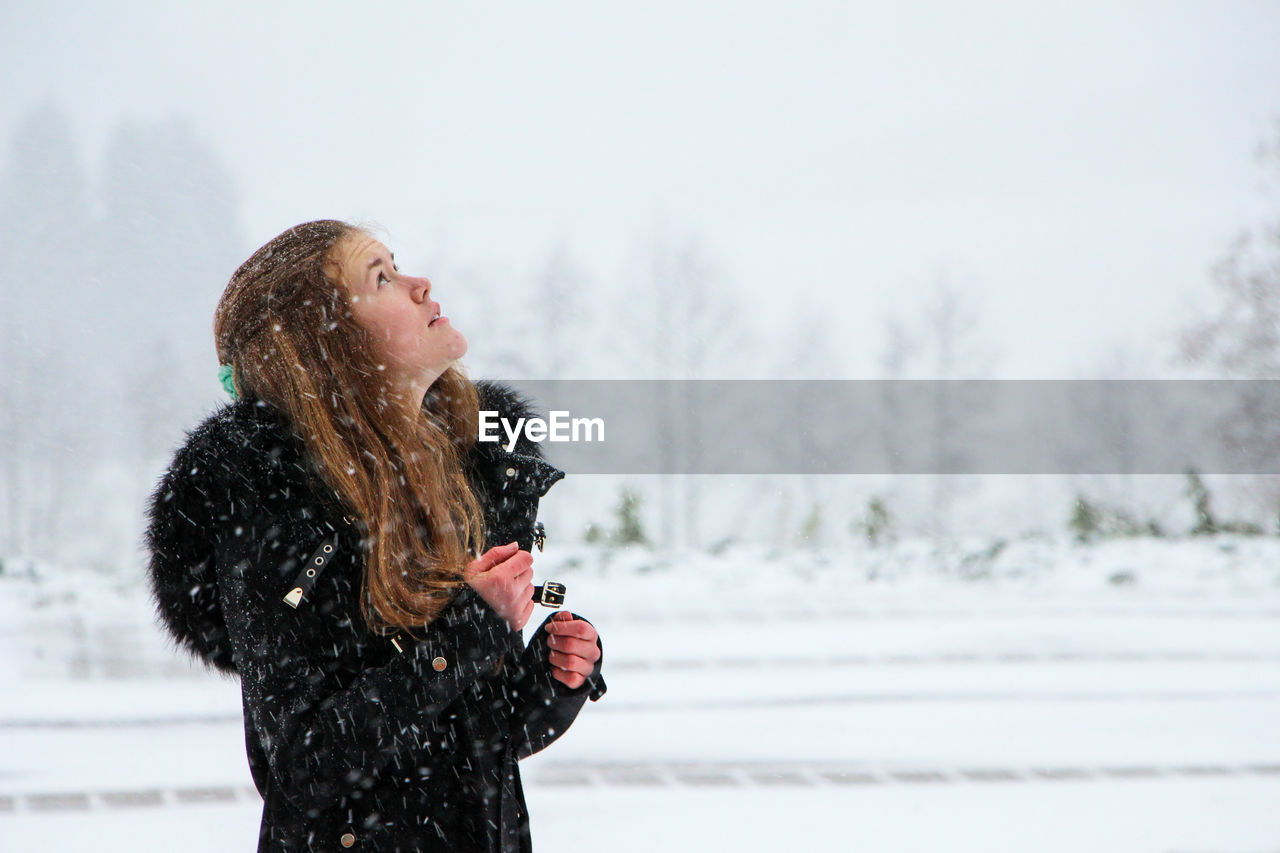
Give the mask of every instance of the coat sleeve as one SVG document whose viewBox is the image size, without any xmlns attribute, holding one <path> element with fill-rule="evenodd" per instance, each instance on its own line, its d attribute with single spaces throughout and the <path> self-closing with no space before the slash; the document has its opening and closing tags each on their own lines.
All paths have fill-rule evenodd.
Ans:
<svg viewBox="0 0 1280 853">
<path fill-rule="evenodd" d="M 513 708 L 513 724 L 512 739 L 518 760 L 542 750 L 564 733 L 576 718 L 588 698 L 597 702 L 608 688 L 602 676 L 603 653 L 601 641 L 597 636 L 597 646 L 602 652 L 590 676 L 578 688 L 570 688 L 553 677 L 548 655 L 550 648 L 545 627 L 552 617 L 548 615 L 520 658 L 520 676 L 517 680 Z M 572 614 L 577 619 L 583 619 L 578 614 Z"/>
<path fill-rule="evenodd" d="M 367 667 L 353 676 L 338 671 L 334 650 L 341 631 L 363 631 L 347 617 L 293 609 L 284 604 L 277 562 L 266 545 L 280 528 L 280 520 L 267 517 L 241 525 L 218 552 L 219 586 L 234 659 L 241 678 L 245 709 L 260 737 L 273 784 L 302 811 L 326 809 L 350 792 L 371 786 L 390 763 L 406 775 L 421 765 L 423 756 L 448 747 L 435 724 L 460 711 L 459 696 L 479 679 L 492 676 L 506 647 L 483 608 L 472 590 L 464 587 L 425 631 L 424 639 L 402 641 L 403 650 L 383 665 Z"/>
</svg>

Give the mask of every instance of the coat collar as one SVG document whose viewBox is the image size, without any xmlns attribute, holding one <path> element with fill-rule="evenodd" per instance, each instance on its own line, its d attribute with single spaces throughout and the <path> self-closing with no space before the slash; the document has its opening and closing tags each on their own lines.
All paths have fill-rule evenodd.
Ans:
<svg viewBox="0 0 1280 853">
<path fill-rule="evenodd" d="M 545 460 L 540 444 L 531 441 L 522 433 L 518 438 L 514 450 L 509 451 L 501 442 L 475 442 L 464 463 L 472 475 L 501 490 L 544 495 L 551 486 L 565 476 L 565 472 Z M 255 444 L 275 459 L 301 464 L 303 443 L 290 427 L 287 417 L 278 408 L 248 395 L 211 416 L 206 423 L 213 429 L 229 429 L 240 433 L 231 443 L 244 445 Z M 534 418 L 538 413 L 529 400 L 510 386 L 491 380 L 478 380 L 474 383 L 479 397 L 479 411 L 497 411 L 500 417 L 512 421 Z"/>
</svg>

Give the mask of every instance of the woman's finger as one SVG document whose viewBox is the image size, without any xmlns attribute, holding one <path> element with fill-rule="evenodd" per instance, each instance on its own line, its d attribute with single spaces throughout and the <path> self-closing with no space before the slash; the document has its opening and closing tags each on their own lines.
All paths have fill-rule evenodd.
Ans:
<svg viewBox="0 0 1280 853">
<path fill-rule="evenodd" d="M 518 542 L 513 542 L 506 545 L 498 546 L 490 549 L 467 566 L 471 571 L 478 572 L 487 571 L 515 554 L 518 549 Z"/>
<path fill-rule="evenodd" d="M 509 604 L 509 609 L 516 611 L 524 608 L 526 604 L 532 604 L 533 584 L 527 581 L 519 585 L 505 585 L 503 592 L 505 599 Z"/>
<path fill-rule="evenodd" d="M 583 675 L 576 673 L 565 672 L 558 669 L 552 669 L 552 676 L 571 689 L 575 689 L 585 683 L 586 679 Z"/>
<path fill-rule="evenodd" d="M 575 637 L 593 642 L 599 636 L 594 626 L 584 620 L 574 619 L 571 615 L 569 619 L 554 618 L 548 622 L 546 628 L 553 635 Z M 559 613 L 553 615 L 558 617 Z"/>
<path fill-rule="evenodd" d="M 588 661 L 576 655 L 565 654 L 557 651 L 550 651 L 547 660 L 555 667 L 570 672 L 575 672 L 588 676 L 594 668 L 594 662 Z"/>
<path fill-rule="evenodd" d="M 531 568 L 533 560 L 532 553 L 521 550 L 517 550 L 510 556 L 496 567 L 509 577 L 513 577 L 526 570 Z"/>
<path fill-rule="evenodd" d="M 514 630 L 521 630 L 526 624 L 535 607 L 534 603 L 530 598 L 517 616 L 517 620 L 513 624 Z"/>
<path fill-rule="evenodd" d="M 513 579 L 516 584 L 523 585 L 527 584 L 531 589 L 532 585 L 531 582 L 534 574 L 532 564 L 530 565 L 516 574 Z"/>
<path fill-rule="evenodd" d="M 549 640 L 549 645 L 556 651 L 578 656 L 589 662 L 593 663 L 600 658 L 600 650 L 595 643 L 573 637 L 552 636 Z"/>
</svg>

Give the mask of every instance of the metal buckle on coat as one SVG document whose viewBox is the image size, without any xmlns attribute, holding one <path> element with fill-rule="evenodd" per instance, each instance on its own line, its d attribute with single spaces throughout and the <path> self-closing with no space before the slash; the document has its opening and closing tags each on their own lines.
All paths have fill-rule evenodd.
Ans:
<svg viewBox="0 0 1280 853">
<path fill-rule="evenodd" d="M 540 552 L 544 550 L 544 544 L 546 540 L 546 533 L 545 528 L 542 522 L 538 521 L 534 526 L 533 541 Z"/>
<path fill-rule="evenodd" d="M 534 587 L 533 601 L 547 607 L 558 607 L 563 605 L 566 593 L 566 587 L 561 583 L 549 581 L 542 585 Z"/>
</svg>

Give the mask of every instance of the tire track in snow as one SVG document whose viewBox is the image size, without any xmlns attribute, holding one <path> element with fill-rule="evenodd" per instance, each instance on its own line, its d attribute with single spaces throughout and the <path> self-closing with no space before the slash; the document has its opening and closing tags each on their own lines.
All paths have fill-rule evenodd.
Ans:
<svg viewBox="0 0 1280 853">
<path fill-rule="evenodd" d="M 1131 663 L 1280 663 L 1280 652 L 1222 652 L 1050 653 L 1035 654 L 1023 653 L 980 654 L 974 653 L 804 656 L 754 657 L 689 658 L 657 660 L 626 660 L 610 662 L 609 669 L 614 672 L 695 669 L 774 668 L 782 667 L 919 666 L 970 664 L 990 665 Z"/>
<path fill-rule="evenodd" d="M 647 763 L 591 763 L 550 765 L 525 780 L 528 787 L 660 787 L 710 789 L 732 787 L 781 788 L 972 784 L 1041 784 L 1116 781 L 1150 781 L 1217 778 L 1280 780 L 1280 763 L 1092 766 L 1033 765 L 1026 767 L 871 768 L 864 765 L 795 762 L 775 763 L 715 762 Z M 261 803 L 261 797 L 251 785 L 92 791 L 70 791 L 0 794 L 0 816 L 21 812 L 43 813 L 176 807 L 214 804 Z"/>
<path fill-rule="evenodd" d="M 1021 767 L 874 768 L 864 765 L 794 762 L 645 762 L 633 763 L 603 762 L 548 765 L 527 784 L 531 786 L 564 787 L 777 787 L 905 785 L 1066 782 L 1070 781 L 1147 780 L 1235 777 L 1260 777 L 1280 781 L 1280 763 L 1262 763 L 1239 765 L 1206 764 L 1158 765 L 1068 766 L 1050 764 Z"/>
<path fill-rule="evenodd" d="M 146 808 L 251 802 L 261 803 L 262 799 L 253 786 L 210 786 L 208 787 L 150 788 L 126 790 L 40 792 L 21 794 L 0 794 L 0 816 L 17 812 L 45 813 L 52 812 L 77 812 L 102 809 L 115 810 L 133 808 Z"/>
<path fill-rule="evenodd" d="M 778 708 L 798 708 L 861 704 L 986 702 L 1001 703 L 1159 702 L 1280 701 L 1280 690 L 1177 691 L 1009 691 L 993 690 L 988 691 L 929 691 L 903 692 L 883 691 L 843 694 L 775 697 L 737 697 L 729 699 L 708 699 L 679 702 L 619 702 L 594 710 L 597 714 L 677 711 L 727 711 Z"/>
<path fill-rule="evenodd" d="M 618 702 L 601 706 L 595 713 L 625 713 L 679 711 L 725 711 L 782 708 L 822 707 L 831 705 L 954 702 L 1034 703 L 1039 702 L 1159 702 L 1280 701 L 1280 690 L 1168 691 L 993 691 L 933 691 L 901 692 L 887 691 L 826 695 L 771 697 L 742 697 L 674 702 Z M 221 717 L 99 720 L 13 720 L 0 722 L 0 730 L 122 728 L 152 728 L 164 726 L 207 725 L 242 725 L 241 715 L 226 715 Z"/>
<path fill-rule="evenodd" d="M 614 661 L 609 664 L 607 673 L 657 673 L 689 670 L 872 667 L 916 667 L 946 665 L 1004 665 L 1174 663 L 1280 663 L 1280 654 L 1239 652 L 1205 653 L 1196 652 L 1176 653 L 1116 653 L 1094 654 L 1058 653 L 1036 655 L 1015 653 L 989 655 L 960 653 L 936 655 L 818 656 L 750 657 Z M 767 697 L 719 702 L 713 701 L 685 704 L 629 704 L 608 706 L 608 710 L 643 710 L 713 709 L 778 705 L 818 705 L 863 702 L 921 701 L 982 701 L 1091 700 L 1106 701 L 1131 699 L 1144 700 L 1272 699 L 1280 696 L 1275 691 L 1092 693 L 1088 692 L 1030 693 L 987 692 L 971 693 L 868 693 L 849 696 L 819 696 L 778 699 Z M 185 716 L 127 717 L 112 719 L 36 718 L 0 719 L 0 730 L 93 729 L 219 725 L 242 725 L 241 713 Z"/>
<path fill-rule="evenodd" d="M 874 655 L 799 655 L 771 657 L 727 657 L 613 660 L 609 665 L 609 672 L 636 672 L 720 669 L 767 669 L 780 666 L 797 667 L 841 667 L 912 666 L 962 664 L 1000 665 L 1106 663 L 1280 663 L 1280 652 L 1230 651 L 1210 652 L 1187 651 L 1183 652 L 1118 652 L 964 653 L 921 654 L 901 653 Z M 208 672 L 185 670 L 176 675 L 135 662 L 98 661 L 94 668 L 108 681 L 132 679 L 181 678 L 184 682 L 208 678 Z M 0 729 L 6 725 L 0 720 Z"/>
<path fill-rule="evenodd" d="M 710 623 L 733 622 L 890 621 L 932 620 L 948 619 L 965 621 L 995 619 L 1025 620 L 1090 618 L 1227 619 L 1235 621 L 1247 619 L 1280 619 L 1280 609 L 1227 607 L 1140 607 L 1071 605 L 1058 607 L 898 609 L 894 608 L 821 610 L 810 607 L 781 605 L 771 610 L 736 609 L 730 607 L 714 610 L 599 611 L 592 618 L 600 622 L 650 624 L 695 622 Z"/>
</svg>

